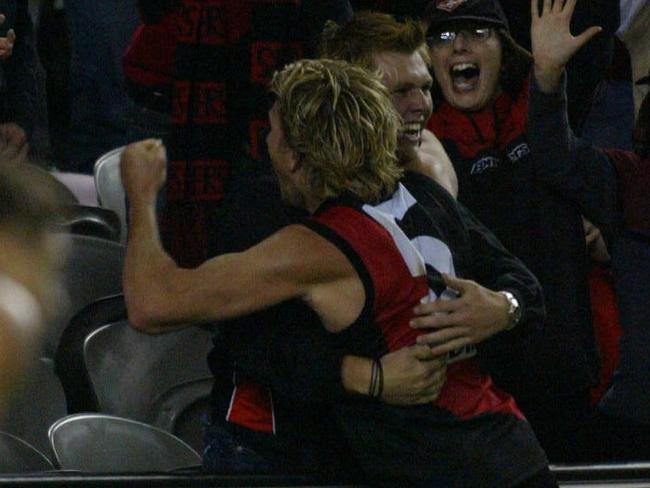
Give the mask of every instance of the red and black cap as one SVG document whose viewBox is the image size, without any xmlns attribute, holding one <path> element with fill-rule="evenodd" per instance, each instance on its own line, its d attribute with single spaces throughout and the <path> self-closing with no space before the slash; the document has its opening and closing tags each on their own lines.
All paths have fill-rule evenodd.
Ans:
<svg viewBox="0 0 650 488">
<path fill-rule="evenodd" d="M 429 24 L 429 28 L 435 28 L 442 25 L 459 22 L 478 22 L 503 27 L 507 30 L 509 29 L 508 21 L 500 5 L 497 0 L 435 0 L 430 2 L 425 11 L 425 19 Z"/>
</svg>

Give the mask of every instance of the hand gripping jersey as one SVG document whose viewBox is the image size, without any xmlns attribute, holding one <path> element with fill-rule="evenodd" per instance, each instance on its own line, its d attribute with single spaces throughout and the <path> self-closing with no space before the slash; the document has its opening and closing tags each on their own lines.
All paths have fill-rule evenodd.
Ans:
<svg viewBox="0 0 650 488">
<path fill-rule="evenodd" d="M 447 381 L 434 405 L 403 408 L 385 405 L 375 400 L 353 399 L 337 405 L 336 416 L 355 456 L 372 482 L 434 486 L 509 486 L 530 477 L 546 465 L 545 456 L 537 444 L 530 428 L 517 409 L 511 397 L 495 388 L 488 376 L 481 373 L 476 363 L 474 347 L 452 352 L 448 358 Z M 453 299 L 453 292 L 445 289 L 439 273 L 455 274 L 453 255 L 447 245 L 426 231 L 417 232 L 412 221 L 408 238 L 396 224 L 396 219 L 418 221 L 417 213 L 421 210 L 409 192 L 401 185 L 393 197 L 377 207 L 330 202 L 305 224 L 339 247 L 358 271 L 366 290 L 366 302 L 360 317 L 345 330 L 332 336 L 348 353 L 371 357 L 379 357 L 389 351 L 414 343 L 418 332 L 408 326 L 413 307 L 422 299 Z M 241 380 L 234 391 L 227 419 L 251 429 L 271 432 L 276 428 L 270 392 Z"/>
<path fill-rule="evenodd" d="M 494 387 L 489 376 L 481 373 L 474 357 L 476 351 L 471 348 L 449 353 L 447 379 L 438 399 L 431 405 L 416 407 L 393 407 L 371 399 L 351 399 L 336 406 L 337 416 L 351 448 L 371 482 L 383 484 L 434 486 L 512 486 L 532 476 L 546 464 L 545 456 L 510 396 Z M 356 268 L 366 288 L 366 304 L 360 317 L 336 337 L 350 353 L 377 358 L 388 352 L 413 343 L 420 332 L 408 326 L 412 310 L 420 299 L 453 299 L 453 292 L 440 287 L 440 272 L 454 274 L 452 255 L 445 243 L 425 234 L 409 240 L 394 220 L 417 208 L 415 200 L 401 184 L 394 196 L 377 207 L 366 205 L 361 208 L 333 203 L 322 208 L 307 225 L 338 246 Z"/>
</svg>

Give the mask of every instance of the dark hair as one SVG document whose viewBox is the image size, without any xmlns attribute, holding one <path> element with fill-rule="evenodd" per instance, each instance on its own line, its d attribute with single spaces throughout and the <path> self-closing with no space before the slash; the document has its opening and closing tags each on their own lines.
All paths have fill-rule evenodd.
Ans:
<svg viewBox="0 0 650 488">
<path fill-rule="evenodd" d="M 496 31 L 500 41 L 502 52 L 501 61 L 500 85 L 503 90 L 508 93 L 515 94 L 519 92 L 524 82 L 528 77 L 533 63 L 533 59 L 531 53 L 517 43 L 511 36 L 507 29 L 499 27 Z M 436 82 L 432 89 L 433 96 L 435 103 L 444 100 L 439 84 Z"/>
</svg>

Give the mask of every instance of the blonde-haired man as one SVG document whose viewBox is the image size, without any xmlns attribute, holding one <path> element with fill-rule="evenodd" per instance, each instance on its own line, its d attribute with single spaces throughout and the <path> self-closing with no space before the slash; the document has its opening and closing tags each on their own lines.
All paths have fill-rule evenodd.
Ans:
<svg viewBox="0 0 650 488">
<path fill-rule="evenodd" d="M 336 60 L 305 60 L 287 67 L 274 78 L 272 90 L 278 98 L 269 113 L 271 130 L 266 140 L 284 200 L 309 212 L 310 217 L 301 224 L 288 225 L 245 252 L 221 255 L 192 270 L 178 268 L 160 246 L 154 209 L 156 193 L 165 180 L 165 153 L 158 141 L 148 140 L 127 147 L 122 160 L 122 176 L 130 203 L 131 222 L 124 276 L 124 287 L 130 320 L 138 330 L 154 333 L 243 315 L 291 299 L 298 299 L 312 309 L 338 346 L 352 354 L 374 358 L 415 343 L 419 331 L 409 326 L 414 307 L 425 297 L 436 299 L 446 293 L 432 290 L 425 260 L 385 209 L 407 195 L 397 183 L 403 171 L 396 165 L 397 134 L 400 122 L 381 81 L 363 69 Z M 472 485 L 486 481 L 494 486 L 513 486 L 535 478 L 547 467 L 545 457 L 510 397 L 494 388 L 466 350 L 445 359 L 452 364 L 447 371 L 446 387 L 436 404 L 404 410 L 367 399 L 383 397 L 383 361 L 374 359 L 352 381 L 360 395 L 337 404 L 336 415 L 365 476 L 373 483 L 420 484 L 450 483 Z M 275 434 L 275 419 L 272 410 L 266 418 L 262 413 L 253 419 L 254 428 Z M 243 425 L 245 419 L 238 416 L 238 397 L 234 395 L 227 415 Z M 455 395 L 468 384 L 482 385 L 461 397 Z M 500 311 L 503 297 L 497 294 L 496 309 Z M 271 397 L 261 408 L 273 409 Z M 470 292 L 463 280 L 452 281 Z M 508 324 L 508 315 L 505 309 L 501 319 Z M 404 422 L 416 429 L 403 430 Z M 245 454 L 247 449 L 237 449 L 237 455 Z"/>
</svg>

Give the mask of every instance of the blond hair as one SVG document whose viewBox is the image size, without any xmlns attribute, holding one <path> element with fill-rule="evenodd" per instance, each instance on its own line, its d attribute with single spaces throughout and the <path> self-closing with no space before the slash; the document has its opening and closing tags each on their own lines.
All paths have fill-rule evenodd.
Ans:
<svg viewBox="0 0 650 488">
<path fill-rule="evenodd" d="M 426 25 L 422 22 L 407 19 L 399 21 L 389 14 L 370 11 L 364 11 L 355 14 L 351 20 L 343 25 L 339 25 L 332 21 L 327 22 L 320 39 L 319 55 L 326 58 L 341 59 L 370 70 L 377 70 L 373 57 L 375 53 L 394 52 L 409 54 L 418 51 L 425 63 L 429 68 L 431 63 L 428 49 L 426 45 Z"/>
<path fill-rule="evenodd" d="M 396 163 L 397 133 L 400 123 L 399 116 L 393 107 L 386 89 L 378 77 L 363 69 L 343 61 L 321 60 L 302 60 L 287 66 L 275 75 L 271 84 L 271 91 L 277 96 L 282 126 L 287 144 L 299 157 L 308 174 L 310 187 L 316 197 L 322 199 L 337 197 L 346 194 L 354 196 L 365 202 L 374 202 L 392 193 L 398 180 L 402 174 Z"/>
</svg>

